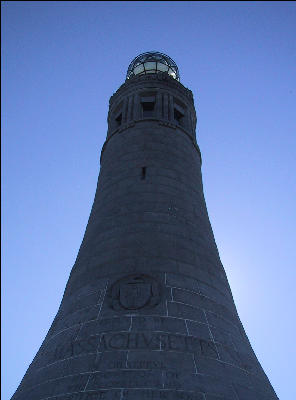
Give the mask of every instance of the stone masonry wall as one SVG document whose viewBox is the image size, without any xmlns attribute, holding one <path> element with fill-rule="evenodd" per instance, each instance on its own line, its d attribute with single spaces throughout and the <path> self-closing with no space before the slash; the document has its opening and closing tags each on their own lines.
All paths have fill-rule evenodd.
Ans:
<svg viewBox="0 0 296 400">
<path fill-rule="evenodd" d="M 95 200 L 77 259 L 70 276 L 59 311 L 41 347 L 12 400 L 222 400 L 271 400 L 277 398 L 251 347 L 238 317 L 224 270 L 220 260 L 207 213 L 202 186 L 200 153 L 193 139 L 181 128 L 154 118 L 139 119 L 112 135 L 111 131 L 102 155 L 102 163 Z M 124 98 L 126 90 L 133 94 L 133 86 L 138 90 L 140 79 L 135 86 L 126 84 L 118 95 Z M 143 88 L 150 89 L 149 81 L 143 79 Z M 171 90 L 176 91 L 175 82 Z"/>
</svg>

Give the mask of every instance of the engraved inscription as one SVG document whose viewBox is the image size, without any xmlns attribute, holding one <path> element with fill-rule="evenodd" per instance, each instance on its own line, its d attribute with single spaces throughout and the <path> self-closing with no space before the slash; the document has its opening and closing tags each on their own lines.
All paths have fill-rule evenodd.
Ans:
<svg viewBox="0 0 296 400">
<path fill-rule="evenodd" d="M 214 358 L 218 358 L 218 354 L 214 343 L 196 337 L 177 334 L 169 334 L 154 332 L 115 332 L 111 333 L 105 333 L 100 336 L 92 336 L 85 340 L 77 340 L 62 344 L 52 348 L 45 349 L 41 354 L 49 363 L 85 354 L 92 354 L 97 352 L 127 350 L 159 350 L 171 352 L 175 351 L 195 353 L 207 357 Z M 138 360 L 130 361 L 128 368 L 134 369 L 141 368 L 146 369 L 142 365 L 146 365 L 148 369 L 153 369 L 166 368 L 163 364 L 163 360 L 148 360 L 143 357 Z M 107 368 L 121 368 L 125 363 L 124 361 L 123 365 L 119 359 L 111 366 Z"/>
<path fill-rule="evenodd" d="M 218 358 L 218 354 L 214 343 L 209 341 L 191 336 L 186 336 L 175 334 L 164 334 L 153 332 L 121 332 L 117 333 L 107 333 L 102 335 L 99 347 L 99 351 L 116 350 L 137 350 L 141 349 L 189 352 L 194 352 L 207 357 Z"/>
<path fill-rule="evenodd" d="M 172 390 L 143 389 L 139 391 L 128 390 L 124 390 L 123 395 L 123 400 L 137 400 L 140 398 L 144 400 L 203 400 L 204 398 L 202 394 L 187 391 L 179 390 L 178 391 Z"/>
<path fill-rule="evenodd" d="M 177 388 L 180 386 L 180 374 L 176 372 L 171 371 L 167 371 L 166 370 L 165 375 L 166 386 L 172 388 L 172 387 Z"/>
<path fill-rule="evenodd" d="M 160 340 L 159 335 L 155 334 L 135 333 L 131 333 L 121 332 L 123 333 L 104 334 L 102 335 L 100 345 L 100 351 L 109 350 L 139 349 L 160 350 Z"/>
<path fill-rule="evenodd" d="M 58 399 L 61 400 L 115 400 L 120 398 L 120 391 L 116 390 L 102 390 L 98 391 L 95 391 L 91 393 L 75 393 L 63 396 L 59 396 Z M 56 399 L 55 397 L 54 400 Z"/>
<path fill-rule="evenodd" d="M 127 367 L 131 369 L 165 369 L 166 367 L 162 361 L 144 360 L 136 360 L 134 361 L 128 361 L 127 363 Z"/>
<path fill-rule="evenodd" d="M 67 343 L 64 344 L 57 347 L 56 348 L 53 354 L 53 361 L 56 361 L 60 359 L 63 359 L 75 356 L 78 356 L 87 353 L 95 353 L 97 348 L 98 338 L 96 337 L 91 337 L 86 340 L 78 340 Z"/>
<path fill-rule="evenodd" d="M 126 387 L 135 388 L 147 388 L 155 386 L 158 387 L 161 385 L 161 375 L 156 371 L 140 370 L 142 371 L 132 370 L 120 370 L 118 371 L 98 372 L 91 376 L 87 389 L 91 390 L 95 389 L 99 387 L 120 388 Z"/>
</svg>

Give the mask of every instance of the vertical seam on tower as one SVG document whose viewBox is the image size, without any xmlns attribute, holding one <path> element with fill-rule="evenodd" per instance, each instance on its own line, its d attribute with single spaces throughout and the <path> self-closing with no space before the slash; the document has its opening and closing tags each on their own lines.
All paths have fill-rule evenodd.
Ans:
<svg viewBox="0 0 296 400">
<path fill-rule="evenodd" d="M 91 377 L 91 375 L 89 375 L 88 379 L 85 386 L 83 390 L 83 392 L 85 392 L 88 384 Z"/>
<path fill-rule="evenodd" d="M 126 369 L 128 369 L 128 361 L 129 355 L 129 351 L 127 351 L 126 362 Z"/>
<path fill-rule="evenodd" d="M 96 320 L 98 320 L 99 319 L 103 304 L 106 296 L 108 284 L 109 282 L 109 280 L 107 280 L 105 287 L 103 290 L 104 292 L 101 304 Z"/>
<path fill-rule="evenodd" d="M 192 353 L 193 361 L 196 375 L 197 373 L 198 375 L 198 372 L 196 364 L 195 357 L 194 353 Z"/>
<path fill-rule="evenodd" d="M 241 400 L 239 398 L 239 396 L 233 384 L 231 384 L 231 386 L 235 395 L 237 399 L 237 400 Z"/>
<path fill-rule="evenodd" d="M 96 351 L 97 356 L 95 357 L 98 357 L 100 353 L 100 358 L 101 356 L 102 358 L 102 353 L 99 351 L 103 335 L 105 334 L 103 333 L 99 335 L 99 339 Z"/>
<path fill-rule="evenodd" d="M 233 348 L 238 352 L 238 349 L 233 339 L 233 337 L 231 333 L 228 333 L 228 335 L 230 338 Z"/>
<path fill-rule="evenodd" d="M 187 332 L 188 337 L 189 336 L 189 332 L 187 324 L 187 320 L 186 319 L 184 320 Z"/>
<path fill-rule="evenodd" d="M 84 323 L 81 323 L 80 327 L 76 335 L 75 336 L 74 340 L 72 341 L 76 341 L 81 330 Z"/>
<path fill-rule="evenodd" d="M 205 310 L 203 308 L 203 311 L 206 321 L 210 334 L 211 338 L 213 342 L 219 358 L 220 360 L 220 355 L 214 339 L 214 337 L 210 328 L 210 327 L 207 317 Z"/>
</svg>

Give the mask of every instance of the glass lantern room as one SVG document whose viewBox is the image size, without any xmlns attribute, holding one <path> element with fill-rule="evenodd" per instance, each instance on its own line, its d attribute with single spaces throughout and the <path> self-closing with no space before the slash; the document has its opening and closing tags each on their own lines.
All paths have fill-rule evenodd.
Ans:
<svg viewBox="0 0 296 400">
<path fill-rule="evenodd" d="M 130 64 L 128 68 L 126 79 L 130 79 L 132 77 L 136 75 L 141 75 L 154 73 L 165 72 L 178 81 L 180 80 L 180 77 L 177 65 L 170 57 L 162 53 L 153 51 L 138 55 Z"/>
</svg>

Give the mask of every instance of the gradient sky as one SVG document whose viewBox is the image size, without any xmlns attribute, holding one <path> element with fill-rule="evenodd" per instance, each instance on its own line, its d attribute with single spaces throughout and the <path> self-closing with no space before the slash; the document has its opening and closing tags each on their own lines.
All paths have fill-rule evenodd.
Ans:
<svg viewBox="0 0 296 400">
<path fill-rule="evenodd" d="M 206 201 L 217 244 L 233 293 L 240 317 L 257 356 L 281 400 L 296 399 L 295 376 L 295 265 L 296 181 L 295 177 L 296 141 L 296 2 L 67 2 L 23 2 L 2 1 L 2 292 L 2 400 L 8 400 L 16 389 L 43 340 L 58 309 L 69 274 L 81 243 L 95 193 L 100 152 L 106 136 L 108 99 L 124 81 L 127 68 L 131 60 L 140 53 L 152 50 L 164 52 L 174 59 L 180 70 L 182 84 L 193 91 L 197 113 L 197 138 L 203 157 L 202 169 Z"/>
</svg>

